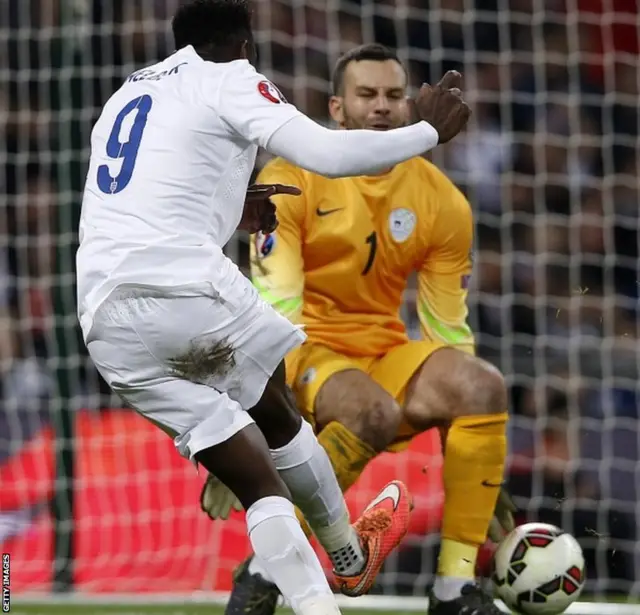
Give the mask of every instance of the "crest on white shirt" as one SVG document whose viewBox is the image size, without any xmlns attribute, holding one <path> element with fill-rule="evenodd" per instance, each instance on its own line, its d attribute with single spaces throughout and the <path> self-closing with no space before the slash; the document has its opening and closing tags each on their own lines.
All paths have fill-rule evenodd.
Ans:
<svg viewBox="0 0 640 615">
<path fill-rule="evenodd" d="M 258 90 L 261 95 L 266 99 L 271 102 L 275 104 L 286 103 L 286 100 L 280 91 L 275 85 L 268 81 L 265 80 L 258 83 Z"/>
</svg>

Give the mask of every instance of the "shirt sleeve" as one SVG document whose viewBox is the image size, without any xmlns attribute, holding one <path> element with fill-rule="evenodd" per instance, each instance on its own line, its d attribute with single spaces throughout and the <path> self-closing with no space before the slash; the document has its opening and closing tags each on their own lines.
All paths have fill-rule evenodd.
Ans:
<svg viewBox="0 0 640 615">
<path fill-rule="evenodd" d="M 302 315 L 304 282 L 304 268 L 302 254 L 302 239 L 305 205 L 304 201 L 305 197 L 302 177 L 297 170 L 288 168 L 283 164 L 271 164 L 264 168 L 255 182 L 260 183 L 279 183 L 299 186 L 303 191 L 302 196 L 279 195 L 272 198 L 276 206 L 279 225 L 275 232 L 267 235 L 259 233 L 252 237 L 251 246 L 251 272 L 252 280 L 262 298 L 281 314 L 295 324 L 299 324 Z"/>
<path fill-rule="evenodd" d="M 320 125 L 304 115 L 300 115 L 274 132 L 266 147 L 269 152 L 311 172 L 331 178 L 345 177 L 376 173 L 428 151 L 437 146 L 439 137 L 437 132 L 430 124 L 423 122 L 386 131 L 378 131 L 362 129 L 344 130 L 333 130 Z"/>
<path fill-rule="evenodd" d="M 468 286 L 472 270 L 473 246 L 473 219 L 470 205 L 460 191 L 447 179 L 443 178 L 442 188 L 439 192 L 440 205 L 431 232 L 429 247 L 425 260 L 418 274 L 418 314 L 424 339 L 443 342 L 471 353 L 474 352 L 474 335 L 467 322 L 468 311 L 467 302 Z"/>
<path fill-rule="evenodd" d="M 231 63 L 219 84 L 218 92 L 212 103 L 221 120 L 232 131 L 238 134 L 248 141 L 265 147 L 273 134 L 290 120 L 303 114 L 293 105 L 288 103 L 277 87 L 263 75 L 259 73 L 246 60 L 239 60 Z"/>
</svg>

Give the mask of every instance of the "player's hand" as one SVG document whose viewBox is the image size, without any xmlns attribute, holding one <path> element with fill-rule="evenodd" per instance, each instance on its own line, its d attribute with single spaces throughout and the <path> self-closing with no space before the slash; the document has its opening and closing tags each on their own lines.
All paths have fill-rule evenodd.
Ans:
<svg viewBox="0 0 640 615">
<path fill-rule="evenodd" d="M 294 186 L 279 184 L 254 184 L 248 188 L 246 195 L 243 216 L 238 228 L 247 231 L 252 234 L 261 231 L 265 233 L 271 233 L 277 228 L 278 224 L 275 204 L 271 201 L 271 197 L 280 194 L 284 194 L 296 196 L 301 195 L 301 190 Z"/>
<path fill-rule="evenodd" d="M 200 501 L 201 510 L 207 513 L 210 518 L 214 520 L 219 519 L 227 520 L 232 510 L 241 511 L 243 508 L 236 496 L 221 482 L 214 476 L 210 473 L 201 492 Z"/>
<path fill-rule="evenodd" d="M 456 71 L 448 71 L 436 86 L 423 84 L 415 100 L 415 109 L 419 117 L 433 126 L 439 134 L 439 143 L 446 143 L 458 134 L 466 125 L 471 113 L 469 106 L 463 99 L 461 90 L 462 78 L 461 74 Z"/>
<path fill-rule="evenodd" d="M 503 486 L 500 491 L 493 518 L 489 528 L 489 537 L 494 544 L 499 544 L 505 536 L 515 528 L 514 513 L 518 511 L 510 495 Z"/>
</svg>

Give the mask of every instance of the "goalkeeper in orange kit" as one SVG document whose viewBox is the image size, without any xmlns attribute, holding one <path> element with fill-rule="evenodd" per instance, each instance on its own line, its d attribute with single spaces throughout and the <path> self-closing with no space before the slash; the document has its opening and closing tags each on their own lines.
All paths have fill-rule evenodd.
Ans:
<svg viewBox="0 0 640 615">
<path fill-rule="evenodd" d="M 258 182 L 297 185 L 303 196 L 276 196 L 279 225 L 274 234 L 256 236 L 252 246 L 252 279 L 265 300 L 293 321 L 304 325 L 309 340 L 287 358 L 287 373 L 298 404 L 316 430 L 344 492 L 355 483 L 369 461 L 383 451 L 401 449 L 415 435 L 438 426 L 443 432 L 445 503 L 437 575 L 431 589 L 429 615 L 493 615 L 500 612 L 475 583 L 476 558 L 491 526 L 508 531 L 513 527 L 511 504 L 501 490 L 506 452 L 507 396 L 502 376 L 493 366 L 474 356 L 474 337 L 466 322 L 467 287 L 472 265 L 473 222 L 469 202 L 436 167 L 418 157 L 376 176 L 327 180 L 276 158 L 260 174 Z M 341 128 L 387 130 L 408 123 L 407 76 L 395 53 L 379 45 L 364 45 L 341 57 L 334 72 L 330 114 Z M 273 615 L 279 592 L 254 559 L 239 568 L 227 610 L 227 615 Z M 418 308 L 423 340 L 409 341 L 399 312 L 407 279 L 416 271 L 418 278 Z M 202 493 L 202 507 L 213 517 L 226 517 L 233 503 L 221 485 L 211 477 Z"/>
</svg>

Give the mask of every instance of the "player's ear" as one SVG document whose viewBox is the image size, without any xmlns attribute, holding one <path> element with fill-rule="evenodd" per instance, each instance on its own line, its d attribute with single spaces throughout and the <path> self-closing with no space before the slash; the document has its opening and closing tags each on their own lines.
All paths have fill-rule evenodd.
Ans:
<svg viewBox="0 0 640 615">
<path fill-rule="evenodd" d="M 340 127 L 344 127 L 345 121 L 343 105 L 343 98 L 336 96 L 331 96 L 329 103 L 329 110 L 331 117 Z"/>
</svg>

